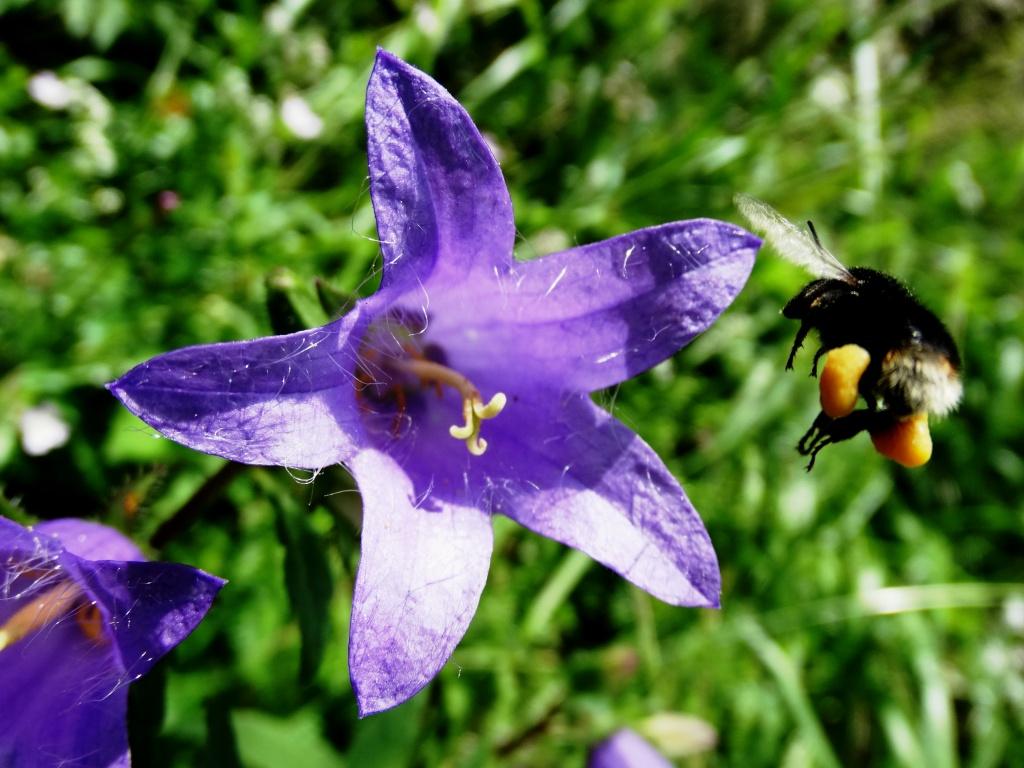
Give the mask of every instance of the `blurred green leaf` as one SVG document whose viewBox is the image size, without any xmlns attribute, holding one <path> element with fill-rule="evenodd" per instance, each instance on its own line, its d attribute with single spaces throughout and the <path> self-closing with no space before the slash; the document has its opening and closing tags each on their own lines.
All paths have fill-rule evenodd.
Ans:
<svg viewBox="0 0 1024 768">
<path fill-rule="evenodd" d="M 325 556 L 324 544 L 309 524 L 307 514 L 289 498 L 278 494 L 276 498 L 276 527 L 278 536 L 285 550 L 284 567 L 285 583 L 291 607 L 302 634 L 299 680 L 306 683 L 314 677 L 322 660 L 329 624 L 328 609 L 333 589 L 333 583 L 329 566 Z"/>
<path fill-rule="evenodd" d="M 302 284 L 296 276 L 288 269 L 282 267 L 276 269 L 269 274 L 266 281 L 267 295 L 266 303 L 272 329 L 275 334 L 287 334 L 323 325 L 330 317 L 321 309 L 319 283 L 316 294 L 307 286 Z"/>
<path fill-rule="evenodd" d="M 421 693 L 402 706 L 359 721 L 355 728 L 354 738 L 346 754 L 349 764 L 355 766 L 378 766 L 382 768 L 403 768 L 417 763 L 415 747 L 421 733 L 423 714 L 429 698 Z"/>
<path fill-rule="evenodd" d="M 318 277 L 315 282 L 316 293 L 322 310 L 329 318 L 337 318 L 347 313 L 354 305 L 358 297 L 353 292 L 341 291 L 327 281 Z"/>
<path fill-rule="evenodd" d="M 316 713 L 310 710 L 301 710 L 288 717 L 277 717 L 253 710 L 234 710 L 231 716 L 237 739 L 238 750 L 244 764 L 250 768 L 278 768 L 282 766 L 293 765 L 311 768 L 343 768 L 345 763 L 324 738 L 320 730 L 320 721 Z"/>
<path fill-rule="evenodd" d="M 229 697 L 222 695 L 211 698 L 204 703 L 204 710 L 206 725 L 206 738 L 203 763 L 210 768 L 243 768 L 237 745 Z"/>
<path fill-rule="evenodd" d="M 155 766 L 170 765 L 169 755 L 164 751 L 164 743 L 160 735 L 164 722 L 167 679 L 167 664 L 159 663 L 140 680 L 130 685 L 128 693 L 128 716 L 127 721 L 130 747 L 134 763 Z"/>
</svg>

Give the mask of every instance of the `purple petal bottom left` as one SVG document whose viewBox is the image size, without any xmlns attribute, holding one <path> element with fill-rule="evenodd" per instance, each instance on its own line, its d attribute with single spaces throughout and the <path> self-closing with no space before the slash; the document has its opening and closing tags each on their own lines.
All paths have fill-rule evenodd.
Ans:
<svg viewBox="0 0 1024 768">
<path fill-rule="evenodd" d="M 113 646 L 106 641 L 89 639 L 81 632 L 74 618 L 52 625 L 25 640 L 0 651 L 0 691 L 3 695 L 0 723 L 0 766 L 7 768 L 117 768 L 130 766 L 125 724 L 128 682 L 118 671 Z"/>
</svg>

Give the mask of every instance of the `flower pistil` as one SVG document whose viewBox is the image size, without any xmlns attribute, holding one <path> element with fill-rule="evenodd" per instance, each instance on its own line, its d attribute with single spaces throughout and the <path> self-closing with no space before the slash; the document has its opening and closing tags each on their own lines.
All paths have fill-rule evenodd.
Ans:
<svg viewBox="0 0 1024 768">
<path fill-rule="evenodd" d="M 464 423 L 462 426 L 452 425 L 448 431 L 453 438 L 465 441 L 467 448 L 472 455 L 479 456 L 486 451 L 487 441 L 480 437 L 480 431 L 483 421 L 496 417 L 501 413 L 507 402 L 507 396 L 499 391 L 485 404 L 477 387 L 464 375 L 440 363 L 418 356 L 403 357 L 388 360 L 389 366 L 399 371 L 415 376 L 423 385 L 432 384 L 439 386 L 446 385 L 458 392 L 462 399 Z"/>
</svg>

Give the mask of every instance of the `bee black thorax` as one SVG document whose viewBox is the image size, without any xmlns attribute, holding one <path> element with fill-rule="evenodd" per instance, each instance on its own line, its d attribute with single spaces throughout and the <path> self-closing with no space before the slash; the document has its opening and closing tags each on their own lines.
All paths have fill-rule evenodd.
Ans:
<svg viewBox="0 0 1024 768">
<path fill-rule="evenodd" d="M 867 268 L 854 268 L 849 271 L 856 281 L 826 278 L 810 282 L 783 309 L 784 316 L 802 322 L 787 367 L 791 367 L 795 352 L 811 328 L 818 331 L 822 343 L 811 370 L 815 372 L 818 359 L 824 352 L 848 344 L 856 344 L 869 352 L 871 361 L 858 386 L 870 408 L 886 410 L 898 417 L 919 413 L 947 414 L 960 400 L 961 386 L 959 377 L 960 359 L 954 342 L 943 324 L 897 280 L 883 273 Z"/>
</svg>

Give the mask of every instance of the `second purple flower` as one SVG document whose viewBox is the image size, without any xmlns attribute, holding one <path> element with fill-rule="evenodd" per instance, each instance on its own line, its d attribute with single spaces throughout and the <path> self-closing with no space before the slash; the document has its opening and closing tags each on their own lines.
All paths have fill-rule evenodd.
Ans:
<svg viewBox="0 0 1024 768">
<path fill-rule="evenodd" d="M 224 582 L 217 577 L 178 563 L 148 562 L 134 544 L 118 532 L 101 524 L 70 518 L 42 522 L 30 530 L 0 516 L 0 766 L 7 768 L 40 768 L 45 765 L 84 768 L 127 768 L 130 764 L 126 726 L 128 686 L 150 670 L 159 659 L 186 638 L 203 619 Z"/>
</svg>

